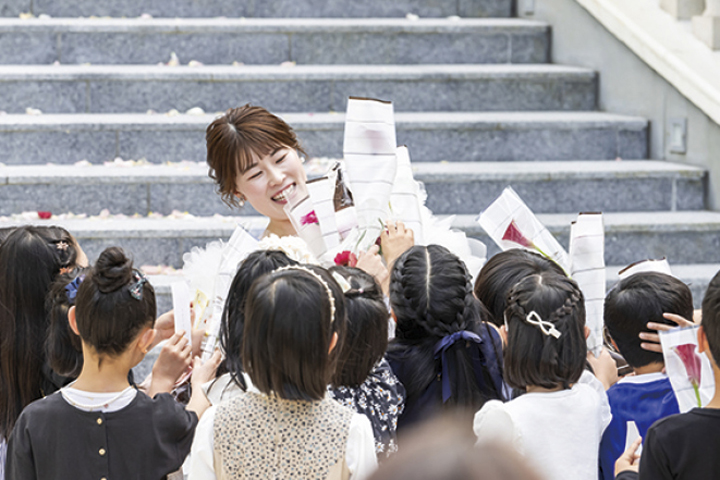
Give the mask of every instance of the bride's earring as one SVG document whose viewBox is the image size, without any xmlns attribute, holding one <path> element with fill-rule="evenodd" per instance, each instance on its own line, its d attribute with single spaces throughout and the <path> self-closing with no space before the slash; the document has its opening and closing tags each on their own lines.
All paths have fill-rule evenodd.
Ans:
<svg viewBox="0 0 720 480">
<path fill-rule="evenodd" d="M 237 202 L 240 208 L 244 207 L 245 201 L 245 197 L 243 196 L 238 192 L 236 192 L 235 197 L 237 198 Z"/>
</svg>

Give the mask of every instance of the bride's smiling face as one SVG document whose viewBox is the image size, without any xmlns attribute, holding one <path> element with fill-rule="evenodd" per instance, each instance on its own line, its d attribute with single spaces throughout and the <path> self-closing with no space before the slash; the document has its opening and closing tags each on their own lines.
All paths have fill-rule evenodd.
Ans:
<svg viewBox="0 0 720 480">
<path fill-rule="evenodd" d="M 291 196 L 307 194 L 306 183 L 306 173 L 296 150 L 288 147 L 282 147 L 261 158 L 254 156 L 253 163 L 240 174 L 236 182 L 236 196 L 249 202 L 259 213 L 268 217 L 272 220 L 288 220 L 283 208 Z"/>
</svg>

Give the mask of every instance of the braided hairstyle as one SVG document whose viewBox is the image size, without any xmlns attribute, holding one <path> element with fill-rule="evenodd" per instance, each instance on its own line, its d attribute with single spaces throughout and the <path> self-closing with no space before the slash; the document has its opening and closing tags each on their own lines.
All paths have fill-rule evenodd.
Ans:
<svg viewBox="0 0 720 480">
<path fill-rule="evenodd" d="M 470 276 L 461 260 L 444 247 L 436 245 L 412 247 L 397 259 L 391 272 L 390 289 L 390 302 L 397 321 L 396 338 L 389 346 L 388 358 L 408 366 L 411 372 L 400 379 L 406 388 L 409 402 L 421 395 L 441 373 L 440 360 L 435 358 L 434 347 L 444 337 L 460 331 L 470 331 L 481 337 L 482 343 L 458 341 L 451 345 L 446 353 L 452 393 L 447 404 L 458 405 L 479 409 L 487 399 L 501 398 L 500 386 L 492 379 L 501 377 L 500 350 L 499 338 L 481 318 L 481 305 L 474 295 Z M 482 372 L 475 372 L 473 358 L 479 358 L 483 367 Z"/>
<path fill-rule="evenodd" d="M 565 390 L 579 380 L 584 368 L 587 352 L 585 337 L 585 310 L 583 294 L 574 280 L 552 273 L 546 272 L 527 277 L 516 284 L 508 293 L 505 317 L 508 333 L 508 344 L 504 353 L 505 379 L 510 386 L 516 388 L 524 388 L 531 385 L 551 389 L 560 386 Z M 528 322 L 528 315 L 533 311 L 545 322 L 551 323 L 561 334 L 558 338 L 544 333 L 541 327 Z"/>
<path fill-rule="evenodd" d="M 7 439 L 22 409 L 31 402 L 53 392 L 43 372 L 46 362 L 44 343 L 48 330 L 49 322 L 45 299 L 52 282 L 62 271 L 74 268 L 78 255 L 79 247 L 68 231 L 60 227 L 21 226 L 2 233 L 5 237 L 0 246 L 0 437 Z"/>
</svg>

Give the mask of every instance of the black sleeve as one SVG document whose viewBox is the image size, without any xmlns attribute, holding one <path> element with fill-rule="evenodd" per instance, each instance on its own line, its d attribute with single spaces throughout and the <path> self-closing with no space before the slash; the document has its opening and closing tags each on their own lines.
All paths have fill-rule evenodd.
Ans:
<svg viewBox="0 0 720 480">
<path fill-rule="evenodd" d="M 658 437 L 657 429 L 652 427 L 647 432 L 643 445 L 643 449 L 640 462 L 640 474 L 639 478 L 645 480 L 672 480 L 673 478 L 669 465 L 670 465 L 667 455 L 663 448 L 662 443 Z"/>
<path fill-rule="evenodd" d="M 36 474 L 32 448 L 32 444 L 24 416 L 21 414 L 8 440 L 7 458 L 5 468 L 5 480 L 36 480 Z"/>
<path fill-rule="evenodd" d="M 182 462 L 189 453 L 191 448 L 195 430 L 198 422 L 198 417 L 196 413 L 191 411 L 186 410 L 184 406 L 175 401 L 170 394 L 162 393 L 155 396 L 153 401 L 157 403 L 163 419 L 158 423 L 167 441 L 177 447 L 178 457 Z"/>
<path fill-rule="evenodd" d="M 638 478 L 638 473 L 633 471 L 627 470 L 620 472 L 615 478 L 615 480 L 637 480 Z"/>
</svg>

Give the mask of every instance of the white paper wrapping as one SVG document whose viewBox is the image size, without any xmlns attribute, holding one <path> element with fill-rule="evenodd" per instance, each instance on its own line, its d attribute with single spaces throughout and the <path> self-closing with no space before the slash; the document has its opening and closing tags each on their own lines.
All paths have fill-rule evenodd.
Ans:
<svg viewBox="0 0 720 480">
<path fill-rule="evenodd" d="M 350 97 L 347 108 L 343 150 L 348 182 L 353 193 L 360 230 L 365 231 L 357 250 L 367 250 L 375 241 L 380 234 L 383 222 L 390 217 L 389 203 L 397 168 L 396 155 L 396 136 L 393 103 L 376 100 Z"/>
<path fill-rule="evenodd" d="M 570 269 L 568 254 L 559 243 L 511 187 L 507 187 L 497 199 L 478 216 L 477 221 L 497 245 L 503 250 L 514 248 L 523 248 L 540 253 L 554 261 L 569 273 Z M 516 229 L 527 242 L 520 243 L 505 239 L 513 222 Z"/>
<path fill-rule="evenodd" d="M 291 198 L 283 208 L 287 216 L 290 220 L 297 233 L 307 244 L 309 250 L 316 258 L 320 258 L 327 250 L 312 199 L 308 196 L 300 198 Z"/>
<path fill-rule="evenodd" d="M 424 231 L 422 222 L 421 211 L 423 205 L 421 199 L 424 195 L 421 195 L 420 185 L 414 180 L 408 148 L 405 146 L 401 146 L 396 149 L 396 155 L 397 169 L 395 179 L 392 186 L 392 190 L 390 199 L 391 209 L 391 218 L 397 220 L 402 220 L 406 226 L 413 230 L 415 243 L 417 245 L 424 245 Z"/>
<path fill-rule="evenodd" d="M 192 323 L 190 306 L 191 296 L 189 285 L 184 281 L 171 283 L 171 288 L 173 307 L 175 332 L 185 331 L 184 335 L 190 345 L 192 342 Z"/>
<path fill-rule="evenodd" d="M 326 250 L 332 249 L 340 245 L 340 237 L 337 226 L 334 204 L 335 182 L 326 177 L 321 177 L 307 183 L 307 189 L 317 218 L 325 247 Z"/>
<path fill-rule="evenodd" d="M 603 344 L 604 310 L 604 302 L 606 290 L 606 273 L 604 257 L 604 227 L 602 214 L 598 213 L 585 214 L 581 213 L 571 226 L 569 252 L 571 268 L 570 275 L 578 284 L 585 297 L 586 317 L 586 324 L 590 331 L 587 341 L 588 350 L 599 356 Z"/>
<path fill-rule="evenodd" d="M 681 414 L 691 409 L 698 407 L 697 395 L 688 377 L 688 372 L 681 358 L 674 349 L 681 345 L 693 345 L 693 353 L 699 357 L 701 364 L 701 374 L 699 390 L 702 406 L 707 405 L 714 395 L 715 389 L 714 375 L 711 364 L 705 353 L 697 353 L 698 342 L 697 337 L 698 326 L 682 328 L 676 328 L 669 331 L 660 331 L 660 337 L 666 369 L 671 384 L 676 396 Z"/>
<path fill-rule="evenodd" d="M 673 276 L 671 270 L 669 263 L 665 257 L 661 259 L 649 259 L 634 263 L 620 270 L 619 275 L 619 279 L 622 280 L 631 276 L 637 273 L 646 272 L 654 272 L 661 273 Z"/>
<path fill-rule="evenodd" d="M 217 346 L 223 310 L 230 286 L 240 264 L 249 254 L 258 249 L 258 241 L 251 235 L 242 226 L 238 225 L 224 248 L 219 268 L 216 277 L 212 306 L 212 316 L 206 333 L 207 337 L 204 345 L 202 359 L 206 360 L 211 357 Z"/>
</svg>

